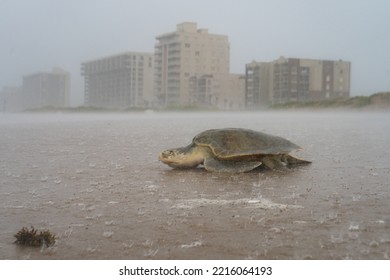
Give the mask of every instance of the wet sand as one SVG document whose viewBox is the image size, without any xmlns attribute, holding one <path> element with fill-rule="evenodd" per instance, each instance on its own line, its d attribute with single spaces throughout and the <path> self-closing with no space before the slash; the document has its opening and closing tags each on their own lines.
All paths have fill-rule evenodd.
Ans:
<svg viewBox="0 0 390 280">
<path fill-rule="evenodd" d="M 390 259 L 390 113 L 311 113 L 274 113 L 199 113 L 177 114 L 170 113 L 106 114 L 0 115 L 0 259 Z M 244 127 L 282 136 L 303 147 L 297 156 L 314 161 L 311 165 L 295 168 L 290 172 L 278 172 L 262 169 L 242 174 L 227 174 L 211 173 L 202 169 L 186 170 L 173 170 L 157 160 L 158 153 L 165 149 L 188 144 L 196 134 L 206 128 Z M 48 248 L 26 248 L 14 244 L 14 234 L 23 227 L 32 226 L 38 229 L 49 229 L 58 236 L 57 244 Z"/>
</svg>

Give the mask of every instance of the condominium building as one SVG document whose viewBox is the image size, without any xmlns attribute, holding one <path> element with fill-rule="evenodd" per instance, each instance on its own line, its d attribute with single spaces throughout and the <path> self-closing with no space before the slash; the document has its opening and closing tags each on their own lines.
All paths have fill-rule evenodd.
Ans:
<svg viewBox="0 0 390 280">
<path fill-rule="evenodd" d="M 350 93 L 350 62 L 339 60 L 340 61 L 319 60 L 309 59 L 283 58 L 273 61 L 273 103 L 283 103 L 293 101 L 313 101 L 330 99 L 340 97 L 349 97 Z"/>
<path fill-rule="evenodd" d="M 239 74 L 221 73 L 219 74 L 208 74 L 191 76 L 189 80 L 189 88 L 190 104 L 197 107 L 210 108 L 215 108 L 223 110 L 230 110 L 245 109 L 245 98 L 244 94 L 245 88 L 245 77 Z"/>
<path fill-rule="evenodd" d="M 84 78 L 85 85 L 84 92 L 84 101 L 86 106 L 92 106 L 96 107 L 121 109 L 139 107 L 146 107 L 151 106 L 153 87 L 153 54 L 149 53 L 128 52 L 118 54 L 85 62 L 81 64 L 81 73 Z"/>
<path fill-rule="evenodd" d="M 230 47 L 228 37 L 223 35 L 210 34 L 207 29 L 198 29 L 196 23 L 187 22 L 178 24 L 175 32 L 164 34 L 156 37 L 157 41 L 155 48 L 155 95 L 158 106 L 187 105 L 191 103 L 189 91 L 190 77 L 197 76 L 217 74 L 221 73 L 225 74 L 229 73 L 229 65 Z"/>
<path fill-rule="evenodd" d="M 54 68 L 51 72 L 41 72 L 23 76 L 22 95 L 23 109 L 29 109 L 40 108 L 49 106 L 60 107 L 68 107 L 70 104 L 70 73 L 58 68 Z"/>
<path fill-rule="evenodd" d="M 262 62 L 258 62 L 254 61 L 246 65 L 245 70 L 245 104 L 246 108 L 252 108 L 267 107 L 272 104 L 271 83 L 272 83 L 271 78 L 272 63 Z"/>
<path fill-rule="evenodd" d="M 258 62 L 253 62 L 246 65 L 245 103 L 247 107 L 265 107 L 274 104 L 295 101 L 314 101 L 330 99 L 340 97 L 349 97 L 350 93 L 350 75 L 351 63 L 343 60 L 336 61 L 292 58 L 286 58 L 282 57 L 270 63 Z"/>
</svg>

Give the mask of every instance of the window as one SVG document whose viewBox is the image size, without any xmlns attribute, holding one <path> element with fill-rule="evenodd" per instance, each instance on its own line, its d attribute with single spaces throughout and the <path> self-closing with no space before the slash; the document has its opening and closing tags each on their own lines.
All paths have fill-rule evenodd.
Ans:
<svg viewBox="0 0 390 280">
<path fill-rule="evenodd" d="M 185 47 L 188 48 L 190 48 L 191 44 L 190 46 L 190 43 L 185 43 Z"/>
</svg>

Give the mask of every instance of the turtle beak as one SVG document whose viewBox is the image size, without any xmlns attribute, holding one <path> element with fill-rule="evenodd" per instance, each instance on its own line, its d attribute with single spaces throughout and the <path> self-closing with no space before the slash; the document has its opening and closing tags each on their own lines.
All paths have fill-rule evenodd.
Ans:
<svg viewBox="0 0 390 280">
<path fill-rule="evenodd" d="M 166 156 L 165 152 L 161 152 L 163 153 L 160 153 L 158 159 L 161 161 L 165 161 L 166 157 Z"/>
<path fill-rule="evenodd" d="M 171 163 L 173 162 L 171 158 L 174 154 L 171 150 L 167 150 L 160 153 L 159 158 L 159 160 L 165 163 Z"/>
</svg>

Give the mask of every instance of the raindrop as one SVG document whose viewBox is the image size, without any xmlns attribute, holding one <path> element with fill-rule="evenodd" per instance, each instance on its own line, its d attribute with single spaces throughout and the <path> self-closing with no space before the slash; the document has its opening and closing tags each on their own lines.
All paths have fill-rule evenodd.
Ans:
<svg viewBox="0 0 390 280">
<path fill-rule="evenodd" d="M 103 237 L 107 238 L 111 238 L 113 236 L 114 232 L 112 231 L 104 231 L 102 235 L 103 235 Z"/>
</svg>

